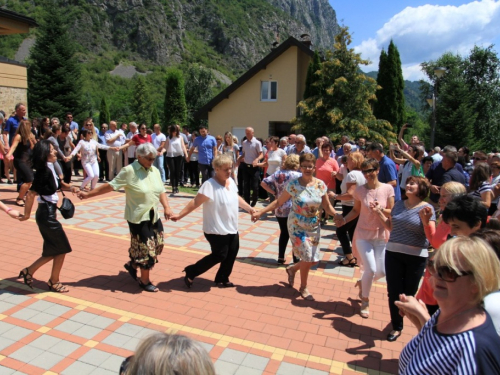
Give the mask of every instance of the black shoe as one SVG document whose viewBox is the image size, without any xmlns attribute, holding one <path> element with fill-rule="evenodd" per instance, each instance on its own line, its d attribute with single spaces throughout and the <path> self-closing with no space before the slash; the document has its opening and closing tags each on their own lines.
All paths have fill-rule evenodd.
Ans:
<svg viewBox="0 0 500 375">
<path fill-rule="evenodd" d="M 235 287 L 235 285 L 231 282 L 227 281 L 229 282 L 215 282 L 215 285 L 220 288 L 226 288 Z"/>
<path fill-rule="evenodd" d="M 186 269 L 185 269 L 182 271 L 186 273 L 186 276 L 184 277 L 184 281 L 187 287 L 190 289 L 193 284 L 193 280 L 190 280 L 187 274 Z"/>
<path fill-rule="evenodd" d="M 391 331 L 387 336 L 387 341 L 392 342 L 396 341 L 398 337 L 402 336 L 401 335 L 401 331 Z"/>
<path fill-rule="evenodd" d="M 250 204 L 251 207 L 255 207 L 257 202 L 256 201 L 252 201 Z"/>
<path fill-rule="evenodd" d="M 137 269 L 132 266 L 130 262 L 125 264 L 124 263 L 124 268 L 127 270 L 130 275 L 134 280 L 135 281 L 137 281 Z"/>
</svg>

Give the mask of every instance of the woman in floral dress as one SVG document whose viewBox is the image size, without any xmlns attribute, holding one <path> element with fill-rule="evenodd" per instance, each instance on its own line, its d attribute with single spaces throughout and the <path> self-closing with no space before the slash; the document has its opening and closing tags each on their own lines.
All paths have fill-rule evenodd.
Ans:
<svg viewBox="0 0 500 375">
<path fill-rule="evenodd" d="M 288 217 L 288 229 L 294 254 L 301 261 L 285 268 L 288 275 L 289 286 L 293 287 L 296 272 L 300 270 L 301 278 L 301 285 L 299 291 L 303 298 L 309 300 L 313 299 L 307 288 L 307 281 L 310 268 L 319 261 L 320 215 L 322 207 L 330 215 L 334 216 L 336 213 L 327 196 L 327 188 L 324 182 L 313 177 L 315 169 L 316 160 L 313 154 L 302 154 L 299 160 L 302 176 L 295 180 L 290 181 L 279 199 L 270 204 L 265 208 L 252 215 L 253 219 L 257 220 L 263 213 L 268 212 L 282 205 L 291 198 L 292 208 Z"/>
</svg>

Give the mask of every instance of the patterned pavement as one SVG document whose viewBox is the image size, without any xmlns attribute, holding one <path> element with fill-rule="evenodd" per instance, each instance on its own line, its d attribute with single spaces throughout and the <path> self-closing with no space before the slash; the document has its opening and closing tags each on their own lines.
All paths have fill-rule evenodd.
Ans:
<svg viewBox="0 0 500 375">
<path fill-rule="evenodd" d="M 279 230 L 276 220 L 271 216 L 254 224 L 247 213 L 240 213 L 240 249 L 231 280 L 237 288 L 219 289 L 213 285 L 214 269 L 196 279 L 192 288 L 188 290 L 183 283 L 182 269 L 210 251 L 203 234 L 201 208 L 177 223 L 165 222 L 165 249 L 152 273 L 152 280 L 161 290 L 155 294 L 143 292 L 122 267 L 128 259 L 129 228 L 123 217 L 124 193 L 113 192 L 84 202 L 71 198 L 77 207 L 75 217 L 70 220 L 61 219 L 74 251 L 66 256 L 61 279 L 71 290 L 66 294 L 48 293 L 49 266 L 44 266 L 35 274 L 34 291 L 16 279 L 17 273 L 40 256 L 42 241 L 33 216 L 29 221 L 21 223 L 2 214 L 3 232 L 0 251 L 3 261 L 0 265 L 0 374 L 44 374 L 107 375 L 116 374 L 124 357 L 131 355 L 142 338 L 155 331 L 175 332 L 189 336 L 201 342 L 213 359 L 218 375 L 235 374 L 306 374 L 310 375 L 367 373 L 372 374 L 396 373 L 398 353 L 417 331 L 409 322 L 398 342 L 390 343 L 384 339 L 390 329 L 385 283 L 375 283 L 372 292 L 369 319 L 362 319 L 358 314 L 360 304 L 354 284 L 360 275 L 359 270 L 337 266 L 338 250 L 332 224 L 322 230 L 322 260 L 309 276 L 309 290 L 315 297 L 315 301 L 303 301 L 296 290 L 287 287 L 285 269 L 276 265 Z M 15 189 L 12 185 L 0 184 L 0 200 L 14 208 Z M 168 199 L 175 213 L 192 198 L 185 193 Z M 288 251 L 287 263 L 292 260 Z"/>
</svg>

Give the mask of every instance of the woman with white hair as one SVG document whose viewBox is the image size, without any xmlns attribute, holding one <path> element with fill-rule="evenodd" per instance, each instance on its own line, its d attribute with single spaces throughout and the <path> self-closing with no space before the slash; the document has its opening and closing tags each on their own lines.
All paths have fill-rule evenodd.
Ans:
<svg viewBox="0 0 500 375">
<path fill-rule="evenodd" d="M 158 261 L 157 257 L 161 254 L 164 245 L 163 238 L 163 227 L 158 210 L 158 202 L 164 207 L 164 219 L 169 220 L 172 214 L 159 170 L 152 165 L 157 155 L 157 149 L 150 143 L 144 143 L 136 148 L 137 159 L 131 164 L 123 168 L 111 182 L 104 184 L 89 192 L 80 191 L 77 196 L 81 199 L 86 199 L 124 188 L 126 196 L 125 218 L 129 226 L 131 237 L 131 244 L 129 250 L 130 261 L 124 265 L 125 268 L 142 289 L 148 292 L 157 292 L 158 288 L 150 282 L 150 271 Z M 141 276 L 137 276 L 137 268 L 141 269 Z"/>
</svg>

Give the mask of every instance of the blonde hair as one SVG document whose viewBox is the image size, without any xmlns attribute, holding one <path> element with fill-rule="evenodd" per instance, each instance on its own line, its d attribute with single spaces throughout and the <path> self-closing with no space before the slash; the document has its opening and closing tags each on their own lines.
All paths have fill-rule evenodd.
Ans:
<svg viewBox="0 0 500 375">
<path fill-rule="evenodd" d="M 471 276 L 478 289 L 478 292 L 473 301 L 475 304 L 479 304 L 485 296 L 500 289 L 500 262 L 494 251 L 489 244 L 480 238 L 474 237 L 459 236 L 446 241 L 439 249 L 434 258 L 435 268 L 445 266 L 455 271 L 458 275 L 462 275 L 463 271 L 472 272 Z"/>
<path fill-rule="evenodd" d="M 232 146 L 230 147 L 234 146 L 234 141 L 232 133 L 228 131 L 224 135 L 224 144 L 227 146 Z M 227 138 L 229 135 L 230 141 L 229 145 L 226 140 L 226 136 Z"/>
<path fill-rule="evenodd" d="M 444 191 L 443 190 L 447 192 L 453 196 L 453 198 L 458 196 L 465 195 L 467 191 L 466 190 L 465 186 L 461 183 L 453 181 L 451 181 L 442 185 L 440 191 Z"/>
<path fill-rule="evenodd" d="M 179 335 L 173 335 L 162 333 L 157 333 L 145 339 L 140 345 L 131 360 L 125 374 L 126 375 L 215 375 L 215 370 L 212 362 L 206 350 L 197 342 L 185 336 Z"/>
<path fill-rule="evenodd" d="M 213 160 L 212 164 L 214 169 L 224 167 L 222 166 L 229 165 L 233 166 L 233 158 L 227 154 L 218 154 Z"/>
<path fill-rule="evenodd" d="M 299 156 L 295 154 L 293 154 L 286 157 L 286 158 L 283 166 L 285 170 L 290 170 L 294 171 L 298 170 L 300 164 L 299 161 Z"/>
<path fill-rule="evenodd" d="M 361 152 L 355 151 L 357 152 L 352 152 L 346 157 L 349 159 L 351 159 L 354 165 L 354 169 L 356 170 L 360 170 L 361 169 L 361 165 L 365 159 L 365 158 Z"/>
</svg>

